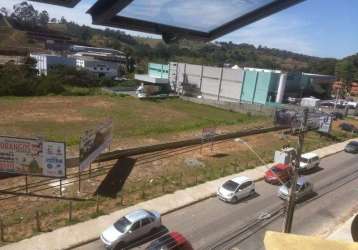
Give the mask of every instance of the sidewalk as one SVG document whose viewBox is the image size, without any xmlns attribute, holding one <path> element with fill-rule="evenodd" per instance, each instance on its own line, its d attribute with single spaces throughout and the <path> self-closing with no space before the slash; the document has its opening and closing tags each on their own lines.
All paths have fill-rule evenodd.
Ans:
<svg viewBox="0 0 358 250">
<path fill-rule="evenodd" d="M 341 225 L 333 232 L 327 237 L 327 239 L 332 240 L 341 240 L 346 241 L 353 242 L 353 241 L 351 233 L 351 225 L 354 218 L 357 214 L 356 214 L 353 216 Z"/>
<path fill-rule="evenodd" d="M 96 240 L 103 231 L 117 219 L 130 212 L 139 208 L 155 210 L 161 213 L 162 215 L 211 197 L 215 195 L 218 186 L 227 180 L 239 174 L 228 176 L 192 187 L 181 190 L 150 200 L 138 204 L 88 221 L 61 228 L 48 233 L 44 233 L 25 240 L 2 247 L 1 249 L 14 250 L 53 250 L 68 249 L 82 244 L 88 242 Z M 344 142 L 325 147 L 314 151 L 322 158 L 336 153 L 342 151 L 349 140 Z M 244 175 L 249 177 L 256 181 L 262 180 L 267 166 L 260 166 L 256 168 L 242 172 L 239 175 Z"/>
</svg>

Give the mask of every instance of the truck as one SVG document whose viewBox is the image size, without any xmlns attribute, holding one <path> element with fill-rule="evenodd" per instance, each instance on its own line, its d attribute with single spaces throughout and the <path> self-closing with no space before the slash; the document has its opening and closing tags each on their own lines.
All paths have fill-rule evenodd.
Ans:
<svg viewBox="0 0 358 250">
<path fill-rule="evenodd" d="M 137 97 L 140 98 L 144 98 L 154 96 L 161 96 L 166 95 L 167 97 L 170 93 L 171 89 L 169 84 L 147 84 L 141 83 L 141 85 L 137 88 L 136 93 Z"/>
<path fill-rule="evenodd" d="M 318 99 L 313 97 L 310 97 L 306 98 L 302 98 L 301 100 L 301 104 L 299 104 L 303 107 L 316 108 L 318 108 L 320 104 L 320 99 Z"/>
</svg>

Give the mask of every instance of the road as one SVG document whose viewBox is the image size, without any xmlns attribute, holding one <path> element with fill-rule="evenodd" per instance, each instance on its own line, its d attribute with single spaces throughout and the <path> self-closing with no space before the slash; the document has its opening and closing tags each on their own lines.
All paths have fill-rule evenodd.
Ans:
<svg viewBox="0 0 358 250">
<path fill-rule="evenodd" d="M 282 228 L 283 219 L 280 213 L 266 220 L 259 220 L 262 214 L 279 210 L 283 203 L 277 196 L 277 187 L 261 181 L 256 184 L 256 195 L 237 204 L 227 204 L 214 197 L 172 213 L 163 216 L 163 224 L 171 231 L 176 231 L 180 232 L 189 239 L 195 249 L 231 249 L 235 247 L 241 249 L 263 249 L 263 241 L 264 233 L 267 229 L 278 231 Z M 305 178 L 313 183 L 316 195 L 307 200 L 300 203 L 296 208 L 292 232 L 309 235 L 323 233 L 322 229 L 329 230 L 339 223 L 342 216 L 350 213 L 353 207 L 358 210 L 358 155 L 353 155 L 342 152 L 322 160 L 319 169 L 313 173 L 306 175 Z M 79 250 L 91 250 L 104 249 L 101 242 L 98 240 L 75 249 Z M 143 245 L 134 249 L 143 249 Z"/>
</svg>

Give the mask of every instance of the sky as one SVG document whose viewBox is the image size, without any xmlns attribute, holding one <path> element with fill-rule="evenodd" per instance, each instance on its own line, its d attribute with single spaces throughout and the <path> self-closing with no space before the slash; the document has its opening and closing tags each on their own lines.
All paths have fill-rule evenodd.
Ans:
<svg viewBox="0 0 358 250">
<path fill-rule="evenodd" d="M 306 0 L 306 1 L 242 28 L 218 39 L 220 41 L 231 41 L 235 43 L 246 43 L 291 51 L 314 56 L 341 58 L 358 53 L 358 0 Z M 251 6 L 244 6 L 240 9 L 231 7 L 245 0 L 161 0 L 135 0 L 132 8 L 124 9 L 122 15 L 135 17 L 142 16 L 153 21 L 163 21 L 169 24 L 175 23 L 182 26 L 188 26 L 194 29 L 202 29 L 206 27 L 214 27 L 217 23 L 224 22 L 237 15 L 250 11 Z M 82 0 L 75 8 L 71 9 L 63 7 L 31 2 L 37 10 L 47 10 L 51 17 L 60 18 L 64 16 L 67 20 L 99 28 L 101 27 L 91 25 L 91 17 L 86 12 L 96 0 Z M 22 2 L 18 0 L 0 0 L 0 6 L 11 10 L 13 5 Z M 132 35 L 151 36 L 147 34 L 129 31 Z M 249 0 L 254 4 L 260 4 L 259 0 Z M 270 0 L 260 0 L 266 2 Z"/>
</svg>

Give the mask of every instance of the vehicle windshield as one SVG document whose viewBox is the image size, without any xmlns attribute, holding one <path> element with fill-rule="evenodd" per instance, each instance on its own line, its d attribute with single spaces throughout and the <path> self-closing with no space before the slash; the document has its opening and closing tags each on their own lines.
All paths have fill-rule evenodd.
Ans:
<svg viewBox="0 0 358 250">
<path fill-rule="evenodd" d="M 239 184 L 235 182 L 230 180 L 228 181 L 227 182 L 223 184 L 223 188 L 225 188 L 227 190 L 231 191 L 235 191 L 237 189 L 238 185 Z"/>
<path fill-rule="evenodd" d="M 123 233 L 127 231 L 130 227 L 131 223 L 127 218 L 124 217 L 118 220 L 118 221 L 114 223 L 114 227 L 120 232 Z"/>
<path fill-rule="evenodd" d="M 285 186 L 288 188 L 290 188 L 292 184 L 292 183 L 293 182 L 289 181 L 285 183 Z M 297 182 L 296 189 L 297 190 L 299 190 L 303 184 L 298 184 Z"/>
<path fill-rule="evenodd" d="M 301 162 L 306 163 L 308 163 L 309 160 L 306 158 L 301 157 Z"/>
<path fill-rule="evenodd" d="M 356 141 L 352 141 L 354 142 L 351 142 L 347 145 L 352 146 L 358 147 L 358 142 Z"/>
<path fill-rule="evenodd" d="M 279 171 L 281 170 L 276 167 L 272 167 L 271 170 L 273 173 L 276 173 L 281 172 Z"/>
</svg>

